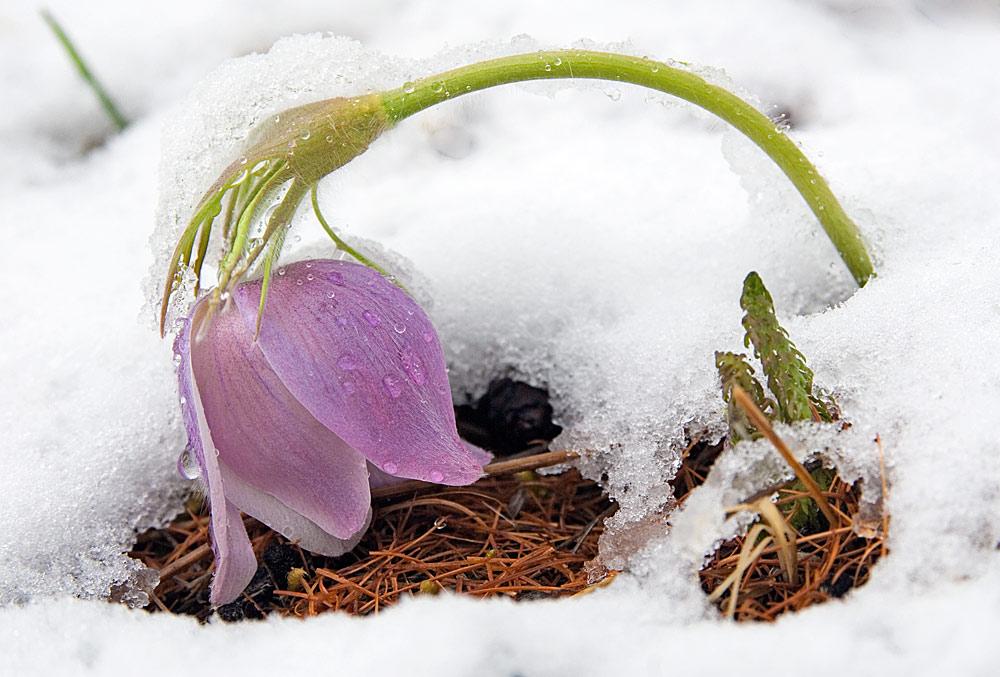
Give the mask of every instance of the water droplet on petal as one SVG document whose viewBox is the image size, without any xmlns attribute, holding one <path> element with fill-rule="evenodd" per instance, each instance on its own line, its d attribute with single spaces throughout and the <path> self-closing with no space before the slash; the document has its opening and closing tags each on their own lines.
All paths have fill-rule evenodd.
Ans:
<svg viewBox="0 0 1000 677">
<path fill-rule="evenodd" d="M 402 334 L 406 332 L 406 325 L 402 323 L 398 324 L 394 324 L 393 327 L 394 331 L 398 334 Z"/>
<path fill-rule="evenodd" d="M 282 267 L 277 270 L 279 276 L 284 276 L 286 273 L 286 269 Z"/>
<path fill-rule="evenodd" d="M 189 480 L 199 479 L 201 471 L 194 454 L 191 449 L 185 449 L 180 456 L 178 460 L 178 470 L 183 477 Z"/>
<path fill-rule="evenodd" d="M 296 279 L 296 285 L 300 286 L 303 285 L 303 281 L 301 278 L 297 278 L 299 279 Z"/>
<path fill-rule="evenodd" d="M 430 473 L 430 478 L 432 482 L 439 483 L 443 481 L 444 477 L 443 473 L 439 471 L 435 470 Z"/>
<path fill-rule="evenodd" d="M 306 279 L 310 281 L 314 280 L 314 276 L 312 273 L 308 273 L 310 274 L 307 274 Z"/>
<path fill-rule="evenodd" d="M 381 319 L 374 313 L 370 311 L 366 310 L 362 312 L 362 316 L 367 322 L 370 326 L 375 327 L 379 326 L 381 323 Z"/>
<path fill-rule="evenodd" d="M 397 464 L 390 461 L 385 463 L 382 467 L 383 471 L 391 475 L 395 474 L 398 470 Z"/>
<path fill-rule="evenodd" d="M 382 384 L 385 391 L 391 398 L 396 399 L 400 397 L 403 391 L 403 386 L 401 380 L 397 377 L 391 375 L 387 375 L 382 380 Z"/>
<path fill-rule="evenodd" d="M 419 356 L 411 349 L 407 349 L 402 356 L 402 365 L 405 372 L 416 385 L 423 385 L 427 380 L 425 368 Z"/>
</svg>

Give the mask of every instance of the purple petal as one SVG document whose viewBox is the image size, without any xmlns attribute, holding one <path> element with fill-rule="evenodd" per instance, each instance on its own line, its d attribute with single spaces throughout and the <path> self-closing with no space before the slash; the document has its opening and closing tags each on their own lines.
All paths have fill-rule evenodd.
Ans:
<svg viewBox="0 0 1000 677">
<path fill-rule="evenodd" d="M 443 353 L 432 324 L 418 305 L 396 286 L 366 266 L 342 261 L 313 260 L 292 264 L 272 280 L 259 339 L 262 354 L 291 393 L 320 421 L 387 474 L 453 485 L 470 484 L 482 475 L 481 464 L 458 439 Z M 239 286 L 234 297 L 248 327 L 255 325 L 261 285 L 259 281 Z"/>
<path fill-rule="evenodd" d="M 462 444 L 469 453 L 475 460 L 477 464 L 484 466 L 492 462 L 494 457 L 492 453 L 468 442 L 464 440 L 460 440 Z"/>
<path fill-rule="evenodd" d="M 370 522 L 372 512 L 370 507 L 365 524 L 351 537 L 347 539 L 338 538 L 328 533 L 313 522 L 299 514 L 271 495 L 263 492 L 248 484 L 224 464 L 220 462 L 220 470 L 229 500 L 241 510 L 253 516 L 310 552 L 328 556 L 340 556 L 352 550 L 362 538 Z"/>
<path fill-rule="evenodd" d="M 206 420 L 219 454 L 219 461 L 252 488 L 267 494 L 338 539 L 351 539 L 366 527 L 370 506 L 368 476 L 365 459 L 308 413 L 292 396 L 271 369 L 252 340 L 252 334 L 235 308 L 231 306 L 215 312 L 202 337 L 197 338 L 191 352 L 193 372 L 199 387 Z M 274 528 L 266 515 L 254 514 L 260 502 L 252 503 L 244 500 L 242 507 Z"/>
<path fill-rule="evenodd" d="M 191 365 L 190 347 L 191 321 L 187 321 L 176 339 L 174 350 L 181 358 L 178 373 L 183 416 L 190 446 L 200 469 L 210 507 L 210 538 L 215 558 L 215 571 L 211 586 L 210 601 L 216 605 L 231 602 L 246 588 L 256 571 L 257 563 L 239 511 L 225 496 L 218 460 L 218 456 L 201 407 L 197 385 L 194 380 Z M 197 307 L 193 316 L 198 319 L 199 313 Z"/>
</svg>

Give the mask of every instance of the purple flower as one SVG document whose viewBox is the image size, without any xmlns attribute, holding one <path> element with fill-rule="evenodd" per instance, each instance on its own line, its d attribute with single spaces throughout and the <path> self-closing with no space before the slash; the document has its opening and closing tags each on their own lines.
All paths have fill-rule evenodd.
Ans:
<svg viewBox="0 0 1000 677">
<path fill-rule="evenodd" d="M 205 485 L 211 512 L 210 526 L 216 565 L 210 600 L 217 605 L 236 599 L 256 572 L 256 559 L 239 513 L 243 510 L 313 552 L 334 556 L 349 551 L 360 539 L 371 519 L 370 482 L 385 483 L 385 475 L 453 485 L 470 484 L 479 478 L 488 455 L 468 447 L 458 439 L 442 348 L 428 318 L 413 300 L 378 273 L 362 265 L 340 261 L 316 260 L 291 264 L 272 279 L 259 338 L 253 340 L 262 282 L 243 283 L 206 324 L 208 305 L 205 298 L 197 303 L 176 341 L 182 409 L 189 439 L 189 452 Z M 181 469 L 188 476 L 194 475 L 193 462 Z"/>
</svg>

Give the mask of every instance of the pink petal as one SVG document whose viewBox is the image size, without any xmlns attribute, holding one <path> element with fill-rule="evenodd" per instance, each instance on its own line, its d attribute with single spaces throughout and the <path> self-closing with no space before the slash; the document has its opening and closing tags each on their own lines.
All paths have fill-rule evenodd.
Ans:
<svg viewBox="0 0 1000 677">
<path fill-rule="evenodd" d="M 226 499 L 216 451 L 200 402 L 198 388 L 192 374 L 190 354 L 191 321 L 187 321 L 178 336 L 173 350 L 182 358 L 178 373 L 183 416 L 190 446 L 200 469 L 210 507 L 210 538 L 215 558 L 215 571 L 211 586 L 210 601 L 216 605 L 228 603 L 236 599 L 246 587 L 256 572 L 257 562 L 239 510 Z M 193 317 L 198 318 L 200 313 L 196 307 Z"/>
<path fill-rule="evenodd" d="M 365 459 L 308 413 L 294 398 L 270 368 L 252 339 L 252 334 L 235 308 L 231 306 L 215 313 L 201 337 L 197 338 L 191 352 L 193 371 L 199 387 L 206 420 L 219 454 L 220 462 L 252 488 L 267 494 L 338 539 L 351 539 L 366 527 L 369 513 L 370 497 Z M 253 514 L 253 506 L 248 503 L 242 506 Z M 265 515 L 255 515 L 272 526 Z"/>
<path fill-rule="evenodd" d="M 220 470 L 229 500 L 241 510 L 265 523 L 307 551 L 328 556 L 340 556 L 352 550 L 362 538 L 370 522 L 372 512 L 369 508 L 366 524 L 351 537 L 346 540 L 333 536 L 274 497 L 255 488 L 245 482 L 224 464 L 220 462 Z"/>
<path fill-rule="evenodd" d="M 470 484 L 482 475 L 481 464 L 459 441 L 442 348 L 430 322 L 420 307 L 395 285 L 365 266 L 344 261 L 313 260 L 292 264 L 272 280 L 259 339 L 262 354 L 291 393 L 321 422 L 387 474 L 453 485 Z M 259 281 L 239 286 L 234 297 L 249 328 L 255 325 L 261 285 Z"/>
</svg>

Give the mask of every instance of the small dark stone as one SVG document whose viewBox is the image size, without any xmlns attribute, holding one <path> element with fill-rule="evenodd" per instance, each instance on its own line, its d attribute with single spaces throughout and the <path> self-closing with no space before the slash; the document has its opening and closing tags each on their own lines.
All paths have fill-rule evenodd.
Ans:
<svg viewBox="0 0 1000 677">
<path fill-rule="evenodd" d="M 853 577 L 848 573 L 846 572 L 826 587 L 830 595 L 836 598 L 843 597 L 853 586 Z"/>
<path fill-rule="evenodd" d="M 286 543 L 274 541 L 267 546 L 262 556 L 264 564 L 269 571 L 275 585 L 284 589 L 287 583 L 287 576 L 292 568 L 302 566 L 302 561 L 296 549 Z"/>
<path fill-rule="evenodd" d="M 509 378 L 502 378 L 491 381 L 486 393 L 472 406 L 459 407 L 459 415 L 467 424 L 465 430 L 474 432 L 468 436 L 472 442 L 486 447 L 499 453 L 511 453 L 523 450 L 532 442 L 540 441 L 547 442 L 555 438 L 563 429 L 552 421 L 553 411 L 547 391 Z"/>
<path fill-rule="evenodd" d="M 243 601 L 239 599 L 235 601 L 218 607 L 216 611 L 219 618 L 226 622 L 236 622 L 241 621 L 245 618 Z"/>
</svg>

